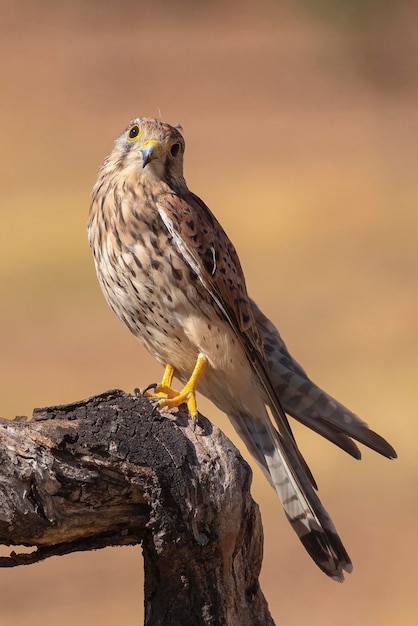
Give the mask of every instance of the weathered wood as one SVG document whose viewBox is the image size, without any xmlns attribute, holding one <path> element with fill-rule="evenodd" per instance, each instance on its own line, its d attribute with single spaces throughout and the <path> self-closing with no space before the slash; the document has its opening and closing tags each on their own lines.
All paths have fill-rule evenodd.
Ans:
<svg viewBox="0 0 418 626">
<path fill-rule="evenodd" d="M 250 496 L 251 471 L 231 442 L 202 415 L 195 430 L 185 413 L 159 414 L 147 399 L 115 390 L 72 404 L 35 410 L 31 422 L 17 417 L 14 421 L 0 419 L 0 542 L 7 545 L 21 545 L 37 547 L 31 554 L 11 554 L 0 559 L 0 566 L 7 567 L 33 563 L 51 556 L 115 545 L 131 545 L 142 543 L 145 569 L 145 625 L 273 625 L 258 579 L 262 557 L 262 527 L 258 508 Z"/>
</svg>

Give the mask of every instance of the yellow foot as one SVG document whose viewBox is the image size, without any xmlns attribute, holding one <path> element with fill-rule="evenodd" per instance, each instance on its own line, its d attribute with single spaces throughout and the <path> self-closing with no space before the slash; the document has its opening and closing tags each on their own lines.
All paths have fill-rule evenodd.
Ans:
<svg viewBox="0 0 418 626">
<path fill-rule="evenodd" d="M 146 397 L 155 398 L 173 397 L 179 394 L 179 392 L 171 388 L 172 381 L 174 374 L 174 368 L 171 364 L 167 364 L 165 369 L 161 383 L 149 385 L 143 392 Z"/>
<path fill-rule="evenodd" d="M 145 395 L 159 399 L 158 405 L 160 409 L 165 408 L 169 409 L 180 406 L 182 404 L 186 403 L 190 414 L 195 422 L 198 414 L 196 400 L 196 389 L 198 382 L 206 367 L 207 363 L 207 358 L 200 353 L 193 371 L 188 381 L 180 392 L 172 389 L 171 385 L 174 373 L 174 369 L 169 363 L 166 367 L 161 384 L 157 385 L 152 393 L 146 391 Z"/>
</svg>

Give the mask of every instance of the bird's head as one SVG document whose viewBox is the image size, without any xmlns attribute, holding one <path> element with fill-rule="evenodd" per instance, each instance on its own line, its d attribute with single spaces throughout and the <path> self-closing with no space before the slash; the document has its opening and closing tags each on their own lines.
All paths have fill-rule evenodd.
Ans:
<svg viewBox="0 0 418 626">
<path fill-rule="evenodd" d="M 114 150 L 117 154 L 121 169 L 128 168 L 132 173 L 132 169 L 141 177 L 154 178 L 166 181 L 179 181 L 183 179 L 183 158 L 185 143 L 178 127 L 174 127 L 153 118 L 139 117 L 131 121 L 125 131 L 116 141 Z"/>
</svg>

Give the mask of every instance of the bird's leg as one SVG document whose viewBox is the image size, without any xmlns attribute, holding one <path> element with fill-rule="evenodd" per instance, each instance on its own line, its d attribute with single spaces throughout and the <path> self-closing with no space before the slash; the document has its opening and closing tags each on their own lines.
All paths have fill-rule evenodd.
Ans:
<svg viewBox="0 0 418 626">
<path fill-rule="evenodd" d="M 171 388 L 171 386 L 174 374 L 174 367 L 170 364 L 168 363 L 165 368 L 161 384 L 161 387 L 166 387 Z"/>
<path fill-rule="evenodd" d="M 166 364 L 163 376 L 161 383 L 156 386 L 155 391 L 156 394 L 164 394 L 168 397 L 173 397 L 179 393 L 171 387 L 174 374 L 174 368 L 170 363 Z"/>
<path fill-rule="evenodd" d="M 166 394 L 167 397 L 159 399 L 159 408 L 167 408 L 169 409 L 180 406 L 181 404 L 186 403 L 190 414 L 194 421 L 196 420 L 198 414 L 196 400 L 196 389 L 198 382 L 206 367 L 207 363 L 207 359 L 204 355 L 199 354 L 193 371 L 189 379 L 180 392 L 174 392 L 177 395 L 172 395 Z M 170 373 L 167 371 L 168 367 L 167 365 L 163 378 L 167 383 Z M 168 384 L 164 389 L 172 391 Z M 173 374 L 172 372 L 170 382 Z"/>
</svg>

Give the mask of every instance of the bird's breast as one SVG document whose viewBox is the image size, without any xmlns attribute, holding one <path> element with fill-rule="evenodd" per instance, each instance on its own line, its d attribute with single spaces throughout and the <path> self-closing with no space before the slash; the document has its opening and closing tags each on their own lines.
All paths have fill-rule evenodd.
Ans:
<svg viewBox="0 0 418 626">
<path fill-rule="evenodd" d="M 220 406 L 232 400 L 224 395 L 230 390 L 251 389 L 252 372 L 244 350 L 231 325 L 223 318 L 210 293 L 204 286 L 200 276 L 189 265 L 176 245 L 157 211 L 139 210 L 137 205 L 133 205 L 129 211 L 121 207 L 108 211 L 104 220 L 98 212 L 90 218 L 89 236 L 94 256 L 98 278 L 108 304 L 127 327 L 163 365 L 169 363 L 173 365 L 179 378 L 185 382 L 192 373 L 199 353 L 204 354 L 208 360 L 208 365 L 199 387 L 204 394 L 210 397 Z"/>
</svg>

